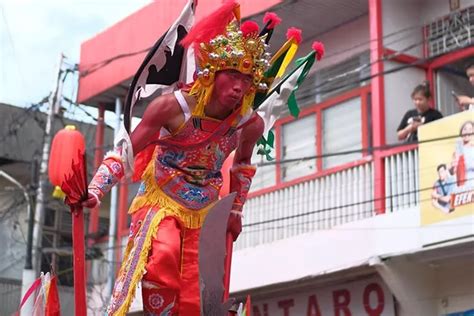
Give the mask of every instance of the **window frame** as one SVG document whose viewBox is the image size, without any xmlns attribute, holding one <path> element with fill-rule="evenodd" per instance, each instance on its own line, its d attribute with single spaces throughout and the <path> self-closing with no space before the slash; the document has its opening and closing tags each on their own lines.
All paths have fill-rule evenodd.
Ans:
<svg viewBox="0 0 474 316">
<path fill-rule="evenodd" d="M 361 127 L 362 148 L 368 148 L 369 144 L 369 138 L 368 123 L 370 92 L 371 94 L 370 83 L 369 84 L 353 89 L 334 97 L 327 99 L 320 103 L 316 103 L 301 110 L 299 117 L 300 119 L 309 115 L 316 115 L 316 154 L 318 158 L 316 158 L 316 171 L 308 175 L 297 178 L 287 181 L 283 181 L 282 174 L 282 169 L 279 163 L 276 164 L 275 179 L 275 185 L 269 187 L 258 189 L 249 193 L 249 198 L 271 192 L 312 179 L 321 177 L 363 164 L 373 159 L 368 151 L 363 151 L 361 159 L 343 164 L 327 169 L 323 169 L 322 157 L 322 134 L 323 126 L 322 111 L 331 107 L 336 106 L 345 101 L 358 97 L 360 97 L 361 115 L 362 122 Z M 291 116 L 287 116 L 276 121 L 274 126 L 275 140 L 275 157 L 276 161 L 280 161 L 282 157 L 282 135 L 283 125 L 296 120 Z"/>
</svg>

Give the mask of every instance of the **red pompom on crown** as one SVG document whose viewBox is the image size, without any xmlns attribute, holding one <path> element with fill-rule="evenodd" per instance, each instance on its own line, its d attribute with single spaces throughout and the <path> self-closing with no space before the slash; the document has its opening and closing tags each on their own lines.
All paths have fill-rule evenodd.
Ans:
<svg viewBox="0 0 474 316">
<path fill-rule="evenodd" d="M 287 30 L 287 38 L 288 40 L 292 38 L 294 39 L 297 44 L 300 44 L 302 40 L 302 33 L 301 29 L 295 28 L 296 27 L 292 27 Z"/>
<path fill-rule="evenodd" d="M 190 47 L 192 44 L 199 45 L 199 43 L 203 43 L 209 41 L 218 35 L 224 32 L 227 25 L 232 21 L 235 16 L 234 12 L 240 5 L 233 0 L 231 0 L 224 3 L 215 11 L 205 18 L 201 20 L 192 27 L 189 32 L 186 36 L 180 43 L 186 48 Z"/>
<path fill-rule="evenodd" d="M 265 24 L 269 23 L 269 26 L 268 24 L 267 29 L 272 29 L 276 26 L 281 23 L 282 20 L 276 13 L 272 12 L 266 12 L 264 16 L 263 21 Z"/>
<path fill-rule="evenodd" d="M 245 37 L 249 34 L 258 33 L 259 31 L 259 27 L 257 23 L 249 20 L 242 23 L 240 28 L 242 32 L 244 37 Z"/>
<path fill-rule="evenodd" d="M 314 41 L 312 45 L 312 49 L 315 51 L 317 60 L 319 61 L 324 56 L 325 50 L 324 44 L 322 42 Z"/>
</svg>

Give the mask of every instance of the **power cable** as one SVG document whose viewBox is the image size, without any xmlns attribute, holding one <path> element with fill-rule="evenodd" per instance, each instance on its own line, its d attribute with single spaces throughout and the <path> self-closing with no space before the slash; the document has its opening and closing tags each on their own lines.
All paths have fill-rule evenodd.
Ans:
<svg viewBox="0 0 474 316">
<path fill-rule="evenodd" d="M 369 203 L 373 203 L 379 201 L 383 201 L 387 199 L 397 197 L 424 192 L 424 191 L 433 190 L 432 186 L 424 188 L 409 191 L 401 193 L 394 194 L 380 198 L 375 198 L 363 201 L 336 206 L 332 207 L 324 208 L 312 211 L 300 213 L 298 214 L 280 217 L 263 221 L 250 223 L 242 225 L 242 227 L 249 227 L 272 223 L 290 219 L 308 216 L 314 214 L 331 211 L 343 208 L 352 207 L 369 204 Z M 474 178 L 471 178 L 466 180 L 471 182 Z M 425 201 L 427 201 L 423 199 L 420 203 Z M 371 212 L 378 212 L 374 210 Z M 412 202 L 408 205 L 413 204 Z M 377 210 L 382 211 L 384 210 Z"/>
</svg>

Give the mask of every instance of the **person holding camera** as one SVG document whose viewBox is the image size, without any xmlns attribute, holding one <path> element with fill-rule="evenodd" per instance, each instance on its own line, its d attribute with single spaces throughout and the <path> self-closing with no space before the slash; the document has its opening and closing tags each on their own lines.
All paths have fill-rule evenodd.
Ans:
<svg viewBox="0 0 474 316">
<path fill-rule="evenodd" d="M 456 100 L 461 110 L 474 110 L 474 97 L 472 97 L 465 95 L 455 95 Z M 474 88 L 474 62 L 471 62 L 466 68 L 466 75 L 468 78 L 470 83 Z"/>
<path fill-rule="evenodd" d="M 418 142 L 417 131 L 419 126 L 439 119 L 443 117 L 441 113 L 435 109 L 430 108 L 429 103 L 431 98 L 431 94 L 429 86 L 429 82 L 425 81 L 424 83 L 415 87 L 411 95 L 415 108 L 406 112 L 401 121 L 397 130 L 397 135 L 399 140 L 403 140 L 406 142 Z"/>
</svg>

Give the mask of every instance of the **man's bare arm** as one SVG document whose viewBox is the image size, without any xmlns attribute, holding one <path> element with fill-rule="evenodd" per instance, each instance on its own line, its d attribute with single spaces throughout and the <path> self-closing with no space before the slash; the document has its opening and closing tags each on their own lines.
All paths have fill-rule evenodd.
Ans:
<svg viewBox="0 0 474 316">
<path fill-rule="evenodd" d="M 149 104 L 143 116 L 142 120 L 132 133 L 131 140 L 134 154 L 136 155 L 146 147 L 150 141 L 157 137 L 159 132 L 162 127 L 168 127 L 170 123 L 174 121 L 175 123 L 181 119 L 182 113 L 173 94 L 158 97 Z M 81 204 L 85 207 L 92 208 L 98 205 L 101 197 L 108 189 L 98 189 L 96 184 L 98 181 L 95 176 L 89 187 L 88 199 Z M 99 168 L 98 173 L 105 171 L 105 176 L 110 176 L 106 166 L 105 168 Z M 122 175 L 116 174 L 113 177 L 117 182 Z M 105 164 L 109 159 L 104 159 L 101 166 Z M 109 182 L 113 184 L 114 180 Z M 123 167 L 119 169 L 123 171 Z"/>
<path fill-rule="evenodd" d="M 254 146 L 263 133 L 264 129 L 264 124 L 262 119 L 255 112 L 250 120 L 252 120 L 243 129 L 240 136 L 239 144 L 234 157 L 233 166 L 230 172 L 230 192 L 237 192 L 237 194 L 233 205 L 233 209 L 229 218 L 227 230 L 232 236 L 234 241 L 237 239 L 242 229 L 241 216 L 241 211 L 251 184 L 252 179 L 255 173 L 255 167 L 250 165 Z"/>
<path fill-rule="evenodd" d="M 146 147 L 153 138 L 157 136 L 162 127 L 168 127 L 171 121 L 178 119 L 182 114 L 181 110 L 173 94 L 167 94 L 169 95 L 164 95 L 157 98 L 150 103 L 145 111 L 141 121 L 132 133 L 131 135 L 131 139 L 134 155 L 136 155 Z"/>
<path fill-rule="evenodd" d="M 241 164 L 250 164 L 252 155 L 255 145 L 258 140 L 262 135 L 264 130 L 264 123 L 261 117 L 257 114 L 253 112 L 253 117 L 249 119 L 253 121 L 243 128 L 240 139 L 238 148 L 237 148 L 233 163 L 234 165 Z"/>
</svg>

